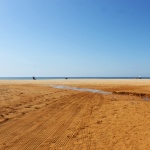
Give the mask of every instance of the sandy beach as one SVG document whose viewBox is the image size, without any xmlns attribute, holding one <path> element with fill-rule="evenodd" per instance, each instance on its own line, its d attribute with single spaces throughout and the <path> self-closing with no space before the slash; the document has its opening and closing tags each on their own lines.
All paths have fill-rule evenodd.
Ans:
<svg viewBox="0 0 150 150">
<path fill-rule="evenodd" d="M 4 80 L 0 80 L 0 150 L 42 150 L 101 150 L 150 150 L 150 98 L 150 80 L 142 79 L 132 79 L 126 80 L 121 79 L 105 80 L 91 79 L 66 80 L 60 79 L 62 80 L 37 80 L 33 81 L 21 80 L 12 81 Z M 112 94 L 106 94 L 94 93 L 86 91 L 81 91 L 65 89 L 53 88 L 54 85 L 58 85 L 65 86 L 92 89 L 112 92 Z"/>
</svg>

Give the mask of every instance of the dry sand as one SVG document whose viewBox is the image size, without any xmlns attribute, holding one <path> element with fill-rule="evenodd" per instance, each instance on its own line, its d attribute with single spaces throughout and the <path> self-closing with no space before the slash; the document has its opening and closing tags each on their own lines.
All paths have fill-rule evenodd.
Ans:
<svg viewBox="0 0 150 150">
<path fill-rule="evenodd" d="M 8 149 L 13 150 L 33 150 L 37 149 L 54 150 L 60 149 L 67 150 L 87 150 L 150 150 L 150 101 L 143 100 L 143 97 L 150 97 L 150 80 L 123 80 L 119 80 L 58 80 L 24 81 L 0 81 L 0 150 L 4 150 Z M 85 88 L 96 89 L 113 92 L 111 95 L 104 95 L 96 93 L 69 90 L 65 89 L 56 89 L 49 86 L 50 85 L 64 85 Z"/>
</svg>

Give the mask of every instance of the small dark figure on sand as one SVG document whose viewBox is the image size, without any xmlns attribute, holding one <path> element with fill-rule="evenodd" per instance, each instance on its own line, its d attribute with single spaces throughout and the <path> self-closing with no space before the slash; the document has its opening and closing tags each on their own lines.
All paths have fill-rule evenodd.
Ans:
<svg viewBox="0 0 150 150">
<path fill-rule="evenodd" d="M 33 80 L 37 80 L 36 79 L 33 75 L 32 79 L 33 77 Z"/>
</svg>

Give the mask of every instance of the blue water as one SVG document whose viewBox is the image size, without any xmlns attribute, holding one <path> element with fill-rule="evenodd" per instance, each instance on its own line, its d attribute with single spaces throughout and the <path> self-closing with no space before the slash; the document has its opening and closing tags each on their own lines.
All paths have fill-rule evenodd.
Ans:
<svg viewBox="0 0 150 150">
<path fill-rule="evenodd" d="M 53 79 L 67 79 L 65 78 L 70 79 L 134 79 L 137 77 L 34 77 L 38 80 L 46 80 L 50 79 L 48 80 Z M 0 77 L 0 80 L 32 80 L 32 77 Z M 150 79 L 150 77 L 142 77 L 142 79 Z"/>
<path fill-rule="evenodd" d="M 33 80 L 32 77 L 0 77 L 0 80 Z M 35 77 L 37 81 L 38 80 L 42 80 L 55 79 L 65 79 L 65 77 Z"/>
</svg>

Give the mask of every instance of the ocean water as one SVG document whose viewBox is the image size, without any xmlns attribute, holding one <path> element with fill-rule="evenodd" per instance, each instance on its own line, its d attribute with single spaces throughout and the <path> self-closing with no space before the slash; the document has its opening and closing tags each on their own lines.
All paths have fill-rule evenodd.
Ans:
<svg viewBox="0 0 150 150">
<path fill-rule="evenodd" d="M 134 79 L 137 77 L 34 77 L 38 80 L 44 80 L 59 79 L 67 79 L 65 78 L 70 79 Z M 32 77 L 0 77 L 0 80 L 33 80 Z M 143 79 L 150 79 L 150 77 L 140 77 Z"/>
</svg>

